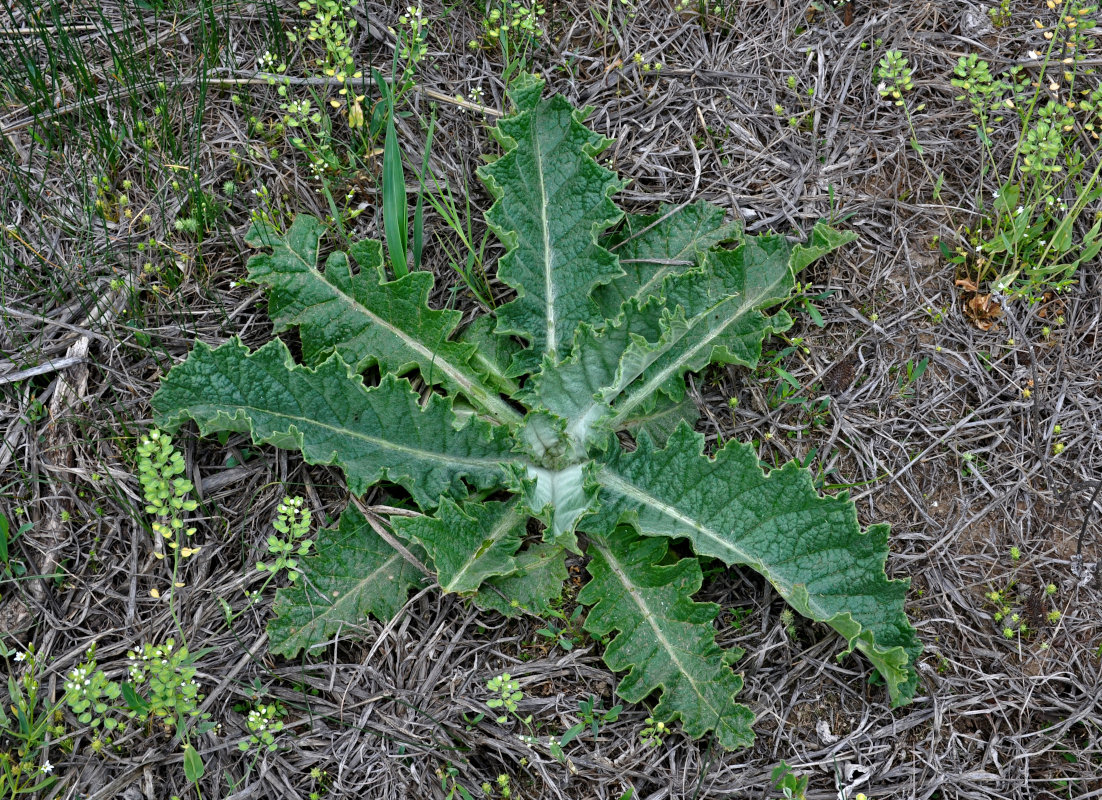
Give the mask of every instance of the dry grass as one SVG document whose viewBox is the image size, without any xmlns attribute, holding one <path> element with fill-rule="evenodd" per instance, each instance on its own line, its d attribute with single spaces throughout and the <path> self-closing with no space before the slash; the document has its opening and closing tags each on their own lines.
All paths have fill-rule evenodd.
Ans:
<svg viewBox="0 0 1102 800">
<path fill-rule="evenodd" d="M 857 657 L 836 661 L 839 639 L 820 626 L 798 624 L 795 640 L 784 633 L 777 594 L 754 574 L 733 571 L 704 590 L 708 598 L 741 610 L 737 624 L 724 615 L 721 643 L 746 647 L 744 698 L 758 716 L 756 746 L 729 754 L 675 734 L 653 749 L 638 740 L 647 708 L 630 705 L 617 721 L 569 746 L 569 766 L 524 746 L 508 726 L 463 721 L 487 710 L 485 680 L 505 669 L 521 681 L 528 713 L 551 735 L 577 722 L 577 701 L 594 694 L 610 707 L 614 682 L 593 642 L 568 652 L 539 645 L 535 621 L 504 622 L 430 590 L 418 594 L 391 624 L 367 620 L 318 657 L 298 664 L 266 655 L 266 600 L 226 627 L 219 599 L 240 611 L 263 577 L 252 569 L 283 494 L 304 494 L 318 519 L 338 514 L 347 498 L 337 474 L 232 436 L 226 447 L 185 433 L 177 437 L 201 500 L 200 551 L 176 597 L 176 621 L 149 590 L 165 584 L 164 564 L 154 559 L 134 466 L 135 435 L 150 425 L 148 403 L 160 377 L 199 340 L 261 342 L 271 334 L 260 293 L 242 285 L 247 218 L 264 186 L 286 212 L 328 212 L 303 163 L 280 139 L 257 149 L 247 118 L 274 119 L 277 98 L 265 84 L 219 87 L 217 79 L 253 76 L 257 59 L 296 18 L 295 5 L 214 7 L 211 19 L 111 5 L 58 8 L 101 94 L 59 84 L 53 110 L 10 107 L 0 118 L 5 133 L 0 237 L 0 513 L 34 525 L 12 550 L 31 576 L 58 573 L 60 578 L 0 582 L 0 634 L 46 656 L 49 697 L 60 700 L 64 677 L 94 641 L 101 666 L 121 677 L 127 649 L 181 629 L 199 660 L 206 709 L 224 726 L 201 740 L 204 798 L 303 797 L 319 786 L 309 771 L 322 769 L 326 797 L 443 798 L 439 771 L 452 764 L 468 790 L 506 773 L 522 798 L 671 798 L 769 797 L 769 773 L 782 758 L 811 777 L 810 798 L 1077 798 L 1102 797 L 1101 593 L 1094 578 L 1100 511 L 1087 506 L 1102 471 L 1102 276 L 1096 263 L 1079 270 L 1077 286 L 1045 307 L 1014 305 L 995 328 L 982 332 L 964 317 L 953 270 L 931 243 L 973 214 L 982 176 L 970 115 L 947 80 L 958 55 L 975 50 L 999 66 L 1021 60 L 1039 3 L 1015 3 L 1013 23 L 997 31 L 970 28 L 969 7 L 953 2 L 858 2 L 836 12 L 762 0 L 734 3 L 725 20 L 675 13 L 667 3 L 575 2 L 551 5 L 545 23 L 552 37 L 534 59 L 554 90 L 593 108 L 590 127 L 617 140 L 608 155 L 632 184 L 618 199 L 630 211 L 703 198 L 725 205 L 753 231 L 806 232 L 817 217 L 838 219 L 861 239 L 806 275 L 826 325 L 796 313 L 801 347 L 779 362 L 804 388 L 788 402 L 776 402 L 777 379 L 768 371 L 716 370 L 693 379 L 709 440 L 756 440 L 764 462 L 809 458 L 827 486 L 850 485 L 863 523 L 892 522 L 891 575 L 914 580 L 908 608 L 925 645 L 917 701 L 894 711 Z M 131 733 L 113 753 L 91 754 L 89 733 L 67 717 L 75 736 L 49 750 L 64 798 L 194 797 L 170 735 Z M 434 23 L 418 86 L 452 96 L 483 88 L 487 107 L 506 108 L 496 52 L 468 49 L 480 22 L 475 3 L 423 4 Z M 485 210 L 489 202 L 473 171 L 492 148 L 483 116 L 440 103 L 433 168 Z M 902 48 L 916 68 L 915 125 L 929 174 L 911 149 L 904 115 L 879 97 L 870 75 L 885 47 Z M 290 710 L 280 750 L 256 756 L 236 750 L 254 685 Z M 191 171 L 197 188 L 225 199 L 228 208 L 202 243 L 172 229 L 188 200 L 170 181 Z M 355 53 L 361 63 L 389 69 L 398 4 L 366 3 Z M 92 174 L 127 189 L 134 218 L 105 221 L 87 211 Z M 16 30 L 35 25 L 16 9 L 5 23 L 0 55 L 47 63 L 42 39 Z M 120 83 L 106 24 L 133 37 L 127 53 L 166 88 Z M 348 230 L 352 238 L 383 235 L 375 180 L 368 170 L 353 186 L 367 210 Z M 1033 635 L 1006 639 L 986 593 L 1010 590 Z M 422 91 L 399 129 L 405 149 L 419 160 L 429 99 Z M 429 213 L 426 262 L 446 287 L 459 284 L 434 236 L 448 231 Z M 30 137 L 49 118 L 61 124 L 53 155 Z M 151 154 L 140 145 L 139 120 L 164 130 Z M 908 392 L 899 375 L 924 358 L 929 368 Z M 15 382 L 13 372 L 54 359 L 54 368 Z M 807 122 L 794 128 L 771 110 L 778 102 Z M 471 309 L 476 301 L 463 289 L 438 298 Z M 102 125 L 118 133 L 115 151 L 105 156 Z M 631 61 L 636 52 L 664 67 L 647 73 Z M 1039 331 L 1059 313 L 1067 320 L 1046 339 Z M 1054 424 L 1067 448 L 1053 457 Z M 830 407 L 816 416 L 807 409 L 825 396 Z M 937 202 L 930 174 L 945 176 Z"/>
</svg>

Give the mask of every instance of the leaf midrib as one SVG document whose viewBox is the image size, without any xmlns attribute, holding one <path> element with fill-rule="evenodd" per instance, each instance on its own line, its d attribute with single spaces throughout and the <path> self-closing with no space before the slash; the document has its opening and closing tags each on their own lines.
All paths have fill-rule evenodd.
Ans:
<svg viewBox="0 0 1102 800">
<path fill-rule="evenodd" d="M 506 460 L 499 458 L 474 458 L 467 456 L 452 456 L 414 448 L 406 445 L 400 445 L 388 440 L 370 436 L 345 427 L 340 427 L 327 424 L 319 420 L 244 404 L 235 404 L 229 407 L 235 410 L 253 411 L 263 415 L 294 421 L 300 421 L 310 426 L 324 429 L 334 433 L 354 438 L 377 446 L 381 443 L 386 446 L 379 449 L 387 449 L 420 457 L 426 460 L 481 466 L 491 465 L 500 467 L 504 463 L 516 463 L 527 465 L 527 461 L 517 458 Z M 273 433 L 289 434 L 290 430 L 284 431 L 275 430 L 273 425 Z M 219 405 L 210 403 L 211 407 L 220 409 L 218 413 L 224 413 Z"/>
<path fill-rule="evenodd" d="M 532 128 L 532 144 L 541 200 L 539 214 L 543 243 L 543 255 L 545 306 L 545 321 L 547 332 L 545 343 L 545 351 L 555 357 L 557 352 L 557 339 L 555 301 L 555 290 L 552 272 L 553 267 L 548 214 L 549 200 L 547 196 L 541 148 L 538 133 L 533 123 Z"/>
</svg>

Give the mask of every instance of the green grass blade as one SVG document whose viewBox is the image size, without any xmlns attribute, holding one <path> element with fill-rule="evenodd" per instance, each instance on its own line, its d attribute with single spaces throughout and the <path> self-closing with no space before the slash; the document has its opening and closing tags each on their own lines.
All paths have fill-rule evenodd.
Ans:
<svg viewBox="0 0 1102 800">
<path fill-rule="evenodd" d="M 401 152 L 393 119 L 394 109 L 390 106 L 384 147 L 383 168 L 383 207 L 385 236 L 395 278 L 400 278 L 408 274 L 407 257 L 407 216 L 408 212 Z"/>
</svg>

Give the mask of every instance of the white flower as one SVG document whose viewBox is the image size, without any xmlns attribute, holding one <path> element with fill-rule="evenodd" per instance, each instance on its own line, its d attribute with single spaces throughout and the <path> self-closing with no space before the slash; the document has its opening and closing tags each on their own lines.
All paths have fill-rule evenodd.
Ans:
<svg viewBox="0 0 1102 800">
<path fill-rule="evenodd" d="M 999 197 L 999 191 L 997 190 L 996 189 L 993 193 L 993 198 L 996 199 Z"/>
<path fill-rule="evenodd" d="M 53 771 L 53 766 L 48 759 L 43 762 L 40 768 L 41 773 L 47 774 Z"/>
<path fill-rule="evenodd" d="M 1024 207 L 1020 205 L 1019 205 L 1016 210 L 1016 215 L 1020 215 L 1024 211 Z"/>
<path fill-rule="evenodd" d="M 23 662 L 27 655 L 23 652 L 19 652 L 15 654 L 14 659 L 17 662 Z"/>
</svg>

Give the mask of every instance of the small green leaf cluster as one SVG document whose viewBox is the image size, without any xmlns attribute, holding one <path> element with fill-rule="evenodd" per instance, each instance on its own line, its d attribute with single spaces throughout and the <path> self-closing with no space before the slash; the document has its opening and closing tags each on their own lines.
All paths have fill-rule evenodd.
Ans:
<svg viewBox="0 0 1102 800">
<path fill-rule="evenodd" d="M 585 641 L 586 635 L 583 624 L 584 607 L 578 606 L 568 615 L 562 610 L 553 606 L 542 611 L 542 617 L 550 617 L 555 620 L 536 630 L 536 634 L 550 640 L 564 650 L 569 651 L 580 645 Z"/>
<path fill-rule="evenodd" d="M 359 0 L 302 0 L 298 5 L 302 14 L 308 17 L 306 39 L 313 42 L 319 42 L 324 46 L 325 56 L 319 60 L 318 65 L 326 75 L 332 77 L 338 74 L 350 76 L 354 71 L 354 60 L 352 52 L 352 39 L 357 23 L 352 13 Z M 297 42 L 298 35 L 288 31 L 287 36 L 290 42 Z"/>
<path fill-rule="evenodd" d="M 446 792 L 445 796 L 445 800 L 474 800 L 474 795 L 458 782 L 459 769 L 450 763 L 445 767 L 436 769 L 436 773 L 440 781 L 440 788 L 442 792 Z"/>
<path fill-rule="evenodd" d="M 93 650 L 89 651 L 87 660 L 77 665 L 68 675 L 64 686 L 66 691 L 65 702 L 77 717 L 78 721 L 94 729 L 102 726 L 105 731 L 110 732 L 118 728 L 125 719 L 115 715 L 115 703 L 121 695 L 121 689 L 119 684 L 110 680 L 103 670 L 97 668 Z"/>
<path fill-rule="evenodd" d="M 494 783 L 485 782 L 481 785 L 482 793 L 488 797 L 493 797 L 495 793 L 503 800 L 507 800 L 512 797 L 512 791 L 510 783 L 510 777 L 506 774 L 502 773 L 497 776 Z"/>
<path fill-rule="evenodd" d="M 595 696 L 590 695 L 588 699 L 579 701 L 579 713 L 583 726 L 588 726 L 593 736 L 597 736 L 602 725 L 611 723 L 617 720 L 623 708 L 623 704 L 616 704 L 611 709 L 605 710 L 599 707 Z"/>
<path fill-rule="evenodd" d="M 496 721 L 500 724 L 507 723 L 509 715 L 516 716 L 518 720 L 527 724 L 531 721 L 531 716 L 522 719 L 518 713 L 518 704 L 523 698 L 523 693 L 519 687 L 519 682 L 508 673 L 504 673 L 488 680 L 486 685 L 488 690 L 497 695 L 487 700 L 487 706 L 493 709 L 502 708 L 506 712 L 497 717 Z"/>
<path fill-rule="evenodd" d="M 246 726 L 250 733 L 248 740 L 239 742 L 237 747 L 243 752 L 253 748 L 263 748 L 270 752 L 276 750 L 276 736 L 282 731 L 284 726 L 283 719 L 286 715 L 286 711 L 279 703 L 259 704 L 248 712 L 246 720 Z"/>
<path fill-rule="evenodd" d="M 490 7 L 481 23 L 483 31 L 482 43 L 496 42 L 503 36 L 523 37 L 530 46 L 542 39 L 544 32 L 539 20 L 547 11 L 541 2 L 522 3 L 518 0 L 500 0 L 500 5 Z M 479 42 L 471 41 L 471 46 L 478 46 Z"/>
<path fill-rule="evenodd" d="M 1038 109 L 1036 122 L 1027 131 L 1019 147 L 1019 153 L 1021 160 L 1021 170 L 1024 175 L 1035 177 L 1062 172 L 1064 168 L 1060 161 L 1064 148 L 1064 135 L 1074 130 L 1074 119 L 1066 106 L 1050 100 Z M 1076 151 L 1071 157 L 1082 157 Z"/>
<path fill-rule="evenodd" d="M 428 48 L 427 41 L 429 21 L 424 15 L 422 7 L 418 6 L 407 6 L 406 13 L 399 17 L 399 23 L 402 27 L 402 32 L 397 34 L 400 42 L 398 57 L 404 64 L 403 76 L 407 79 L 412 77 L 417 65 L 425 58 Z"/>
<path fill-rule="evenodd" d="M 152 527 L 154 534 L 165 541 L 171 549 L 186 558 L 199 550 L 186 546 L 186 538 L 194 535 L 196 528 L 185 526 L 184 515 L 195 510 L 199 504 L 188 497 L 194 488 L 190 481 L 179 476 L 185 471 L 183 458 L 173 445 L 170 437 L 155 429 L 141 439 L 137 450 L 139 479 L 146 503 L 145 512 L 155 517 Z M 158 548 L 156 556 L 163 559 L 163 552 Z"/>
<path fill-rule="evenodd" d="M 197 669 L 186 645 L 176 646 L 175 640 L 170 638 L 160 645 L 146 643 L 138 650 L 128 651 L 128 657 L 131 661 L 128 671 L 134 688 L 147 690 L 144 696 L 136 693 L 132 696 L 124 690 L 128 704 L 136 705 L 136 718 L 142 722 L 152 719 L 160 720 L 166 728 L 182 736 L 189 723 L 208 720 L 211 714 L 198 711 L 203 698 L 196 680 Z"/>
<path fill-rule="evenodd" d="M 806 776 L 798 777 L 783 759 L 772 771 L 772 779 L 775 789 L 781 791 L 785 800 L 805 800 L 810 779 Z"/>
<path fill-rule="evenodd" d="M 991 73 L 989 64 L 973 52 L 960 58 L 954 68 L 955 77 L 950 80 L 951 85 L 963 91 L 954 98 L 958 101 L 967 100 L 971 107 L 973 114 L 980 120 L 979 124 L 971 126 L 980 133 L 981 137 L 986 137 L 994 131 L 993 124 L 1001 121 L 1005 115 L 1005 110 L 1014 107 L 1013 100 L 1005 96 L 1018 82 L 1002 78 L 996 79 Z M 1012 78 L 1018 76 L 1020 69 L 1012 73 L 1008 71 L 1007 76 Z"/>
<path fill-rule="evenodd" d="M 988 9 L 988 14 L 995 28 L 1005 28 L 1012 21 L 1011 0 L 998 0 L 998 4 Z"/>
<path fill-rule="evenodd" d="M 13 533 L 12 524 L 4 514 L 0 513 L 0 578 L 17 579 L 26 574 L 27 569 L 22 560 L 15 557 L 10 546 L 34 527 L 31 521 L 21 522 Z M 25 512 L 21 507 L 16 507 L 15 511 L 16 523 Z M 68 522 L 68 512 L 62 511 L 62 522 Z M 0 655 L 7 655 L 1 649 Z M 1 641 L 0 648 L 5 648 Z"/>
<path fill-rule="evenodd" d="M 337 86 L 335 98 L 330 97 L 327 102 L 332 108 L 344 111 L 349 128 L 355 130 L 363 127 L 365 120 L 363 104 L 366 96 L 355 89 L 364 73 L 356 67 L 352 42 L 358 25 L 353 13 L 359 0 L 303 0 L 299 4 L 300 12 L 308 18 L 305 33 L 285 32 L 289 41 L 296 44 L 301 38 L 321 45 L 324 53 L 312 63 L 321 77 L 333 79 Z M 315 104 L 307 97 L 293 98 L 287 62 L 279 59 L 269 51 L 259 57 L 258 64 L 269 85 L 276 86 L 280 99 L 281 119 L 269 129 L 276 133 L 287 131 L 289 144 L 305 156 L 312 177 L 323 184 L 327 173 L 341 170 L 344 166 L 336 144 L 331 121 L 322 103 Z M 258 121 L 252 127 L 259 133 L 263 127 Z M 353 156 L 350 152 L 347 165 L 352 165 Z"/>
<path fill-rule="evenodd" d="M 529 55 L 537 49 L 546 37 L 539 19 L 547 12 L 543 4 L 537 0 L 492 0 L 486 7 L 485 16 L 482 21 L 482 33 L 479 39 L 472 39 L 469 43 L 470 48 L 495 47 L 499 50 L 504 64 L 502 79 L 506 86 L 527 69 Z"/>
<path fill-rule="evenodd" d="M 303 497 L 287 497 L 277 506 L 277 518 L 272 524 L 276 531 L 284 536 L 270 536 L 267 540 L 268 552 L 276 558 L 273 563 L 257 562 L 256 569 L 262 572 L 270 572 L 274 577 L 282 570 L 286 570 L 288 579 L 293 582 L 299 578 L 299 569 L 298 558 L 309 554 L 313 545 L 312 540 L 305 538 L 309 535 L 312 516 L 310 510 L 304 506 Z"/>
<path fill-rule="evenodd" d="M 643 745 L 650 747 L 657 747 L 663 742 L 665 737 L 670 733 L 670 728 L 661 721 L 649 716 L 644 720 L 644 726 L 640 732 L 640 740 Z"/>
<path fill-rule="evenodd" d="M 877 71 L 879 82 L 877 90 L 881 96 L 892 101 L 897 106 L 904 105 L 903 96 L 914 88 L 913 77 L 914 70 L 900 50 L 889 50 L 880 60 Z"/>
</svg>

